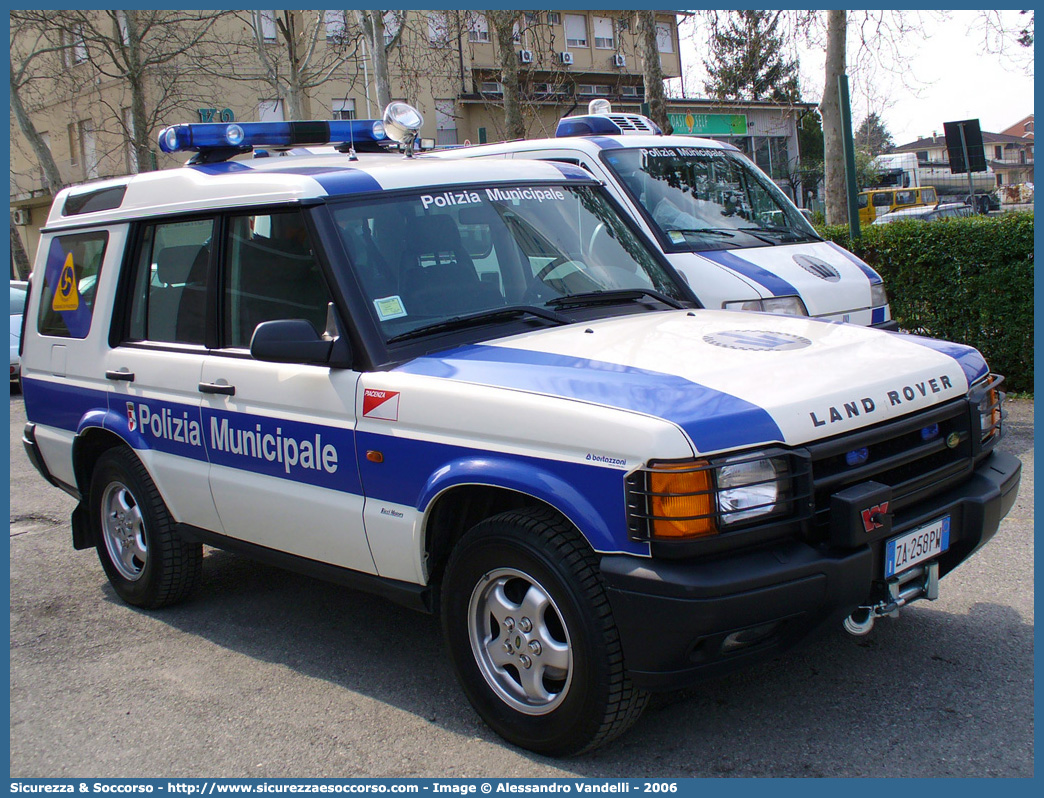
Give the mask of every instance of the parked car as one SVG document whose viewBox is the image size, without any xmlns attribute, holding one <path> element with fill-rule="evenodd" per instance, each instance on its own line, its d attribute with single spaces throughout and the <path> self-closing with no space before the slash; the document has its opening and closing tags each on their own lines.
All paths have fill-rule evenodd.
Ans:
<svg viewBox="0 0 1044 798">
<path fill-rule="evenodd" d="M 920 206 L 901 209 L 880 215 L 874 220 L 873 225 L 880 225 L 899 221 L 936 221 L 942 219 L 974 216 L 975 212 L 972 207 L 964 203 L 944 203 L 931 206 Z"/>
<path fill-rule="evenodd" d="M 27 296 L 27 282 L 19 281 L 11 281 L 10 287 L 11 291 L 10 344 L 10 380 L 12 384 L 12 388 L 16 388 L 20 382 L 20 357 L 19 353 L 20 345 L 22 318 Z"/>
</svg>

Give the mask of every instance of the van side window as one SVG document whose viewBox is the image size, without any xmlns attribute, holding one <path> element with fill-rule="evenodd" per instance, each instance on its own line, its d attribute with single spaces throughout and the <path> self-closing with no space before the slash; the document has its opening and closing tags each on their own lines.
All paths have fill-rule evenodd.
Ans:
<svg viewBox="0 0 1044 798">
<path fill-rule="evenodd" d="M 319 334 L 326 329 L 328 307 L 332 297 L 315 257 L 302 213 L 295 211 L 258 215 L 243 215 L 230 218 L 226 260 L 223 347 L 247 348 L 257 325 L 265 321 L 284 319 L 303 319 L 310 322 Z"/>
<path fill-rule="evenodd" d="M 207 300 L 207 278 L 214 225 L 214 219 L 204 219 L 151 225 L 144 229 L 136 263 L 128 332 L 129 340 L 203 345 L 204 341 Z"/>
<path fill-rule="evenodd" d="M 872 203 L 874 207 L 890 207 L 892 203 L 892 192 L 880 192 L 872 195 Z"/>
<path fill-rule="evenodd" d="M 44 272 L 42 293 L 37 322 L 39 334 L 44 335 L 82 339 L 88 336 L 92 320 L 95 295 L 108 239 L 107 231 L 94 231 L 69 235 L 57 236 L 51 240 Z"/>
</svg>

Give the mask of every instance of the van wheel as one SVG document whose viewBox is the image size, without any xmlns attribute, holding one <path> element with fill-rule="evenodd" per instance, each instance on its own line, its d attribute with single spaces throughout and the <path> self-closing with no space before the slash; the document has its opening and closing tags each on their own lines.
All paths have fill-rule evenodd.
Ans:
<svg viewBox="0 0 1044 798">
<path fill-rule="evenodd" d="M 120 447 L 108 450 L 100 456 L 95 466 L 90 488 L 90 507 L 99 559 L 116 593 L 130 605 L 153 609 L 173 604 L 187 597 L 199 582 L 202 570 L 202 544 L 184 542 L 174 531 L 172 519 L 155 485 L 140 461 L 129 449 Z"/>
<path fill-rule="evenodd" d="M 573 527 L 550 509 L 533 508 L 503 513 L 481 523 L 468 532 L 454 548 L 446 569 L 442 599 L 442 623 L 451 661 L 465 693 L 480 716 L 497 733 L 513 744 L 544 754 L 563 756 L 590 750 L 620 735 L 638 719 L 648 697 L 626 677 L 619 637 L 593 551 Z"/>
</svg>

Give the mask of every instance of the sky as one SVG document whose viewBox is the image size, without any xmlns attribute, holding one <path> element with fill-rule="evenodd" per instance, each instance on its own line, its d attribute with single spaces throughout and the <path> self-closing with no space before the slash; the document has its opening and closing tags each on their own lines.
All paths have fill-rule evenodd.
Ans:
<svg viewBox="0 0 1044 798">
<path fill-rule="evenodd" d="M 854 129 L 872 111 L 878 111 L 897 146 L 937 133 L 943 135 L 943 122 L 979 118 L 982 131 L 999 132 L 1033 112 L 1034 88 L 1030 50 L 1008 43 L 1003 54 L 984 53 L 985 29 L 978 11 L 949 11 L 944 19 L 925 14 L 921 19 L 925 35 L 912 35 L 904 39 L 901 51 L 906 60 L 897 71 L 880 66 L 849 68 Z M 698 29 L 693 37 L 693 23 L 685 22 L 681 26 L 683 68 L 686 72 L 687 93 L 695 91 L 695 96 L 704 96 L 703 35 Z M 823 49 L 804 47 L 796 51 L 800 64 L 800 79 L 803 99 L 817 103 L 822 95 L 824 59 Z M 1025 19 L 1013 11 L 1000 12 L 1012 27 L 1023 24 Z M 848 47 L 850 58 L 855 49 L 851 35 Z M 996 38 L 991 36 L 991 45 L 996 49 Z M 1030 63 L 1029 75 L 1024 67 Z"/>
</svg>

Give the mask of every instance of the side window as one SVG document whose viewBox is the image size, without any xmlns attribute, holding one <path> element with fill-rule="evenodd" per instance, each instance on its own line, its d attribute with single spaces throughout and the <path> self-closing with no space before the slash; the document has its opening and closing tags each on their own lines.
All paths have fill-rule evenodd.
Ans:
<svg viewBox="0 0 1044 798">
<path fill-rule="evenodd" d="M 332 298 L 313 252 L 303 216 L 300 211 L 236 216 L 230 219 L 226 259 L 224 317 L 224 347 L 247 348 L 257 325 L 265 321 L 284 319 L 303 319 L 310 322 L 319 334 L 326 330 L 328 307 Z"/>
<path fill-rule="evenodd" d="M 107 231 L 93 231 L 55 237 L 51 240 L 45 267 L 42 293 L 37 322 L 39 333 L 43 335 L 82 339 L 87 337 L 91 325 L 96 291 L 108 239 Z"/>
<path fill-rule="evenodd" d="M 872 203 L 874 207 L 890 207 L 892 203 L 892 192 L 879 192 L 872 195 Z"/>
<path fill-rule="evenodd" d="M 934 204 L 937 200 L 936 194 L 934 188 L 930 188 L 922 190 L 922 201 L 927 204 Z"/>
<path fill-rule="evenodd" d="M 915 203 L 915 192 L 911 190 L 905 190 L 895 192 L 895 205 L 909 205 Z"/>
<path fill-rule="evenodd" d="M 213 218 L 150 225 L 144 229 L 135 264 L 134 286 L 131 299 L 128 335 L 129 340 L 204 345 L 207 298 L 207 276 L 214 226 Z"/>
</svg>

